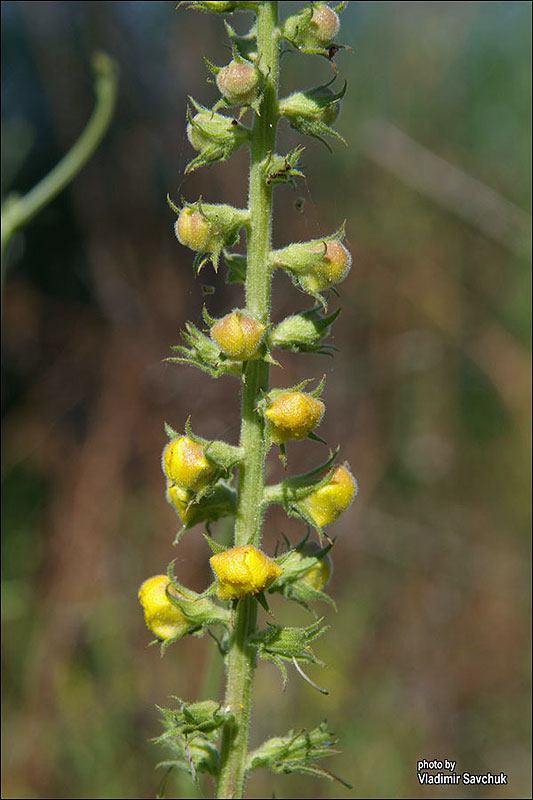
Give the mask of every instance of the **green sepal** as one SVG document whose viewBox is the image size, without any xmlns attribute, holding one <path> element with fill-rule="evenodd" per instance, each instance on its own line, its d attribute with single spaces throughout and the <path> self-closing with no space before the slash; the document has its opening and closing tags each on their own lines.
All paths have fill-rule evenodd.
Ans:
<svg viewBox="0 0 533 800">
<path fill-rule="evenodd" d="M 324 626 L 320 618 L 307 627 L 295 627 L 271 625 L 267 628 L 256 633 L 249 637 L 249 644 L 256 648 L 260 657 L 275 663 L 279 660 L 292 661 L 293 658 L 299 661 L 323 665 L 323 662 L 316 658 L 310 646 L 310 642 L 316 639 L 326 631 L 329 626 Z"/>
<path fill-rule="evenodd" d="M 269 589 L 269 593 L 277 592 L 301 605 L 308 611 L 316 616 L 315 610 L 308 604 L 318 601 L 326 602 L 336 611 L 337 605 L 330 596 L 301 580 L 309 570 L 316 566 L 317 562 L 325 557 L 333 546 L 332 542 L 327 545 L 312 555 L 305 555 L 301 552 L 309 537 L 310 530 L 297 546 L 275 558 L 276 563 L 283 569 L 283 574 L 273 582 Z"/>
<path fill-rule="evenodd" d="M 210 204 L 204 203 L 201 196 L 195 203 L 184 202 L 180 209 L 167 195 L 167 200 L 171 208 L 178 214 L 186 208 L 199 212 L 211 226 L 210 239 L 210 249 L 203 252 L 196 252 L 193 262 L 193 271 L 197 277 L 204 265 L 210 261 L 217 273 L 220 255 L 224 248 L 233 246 L 239 239 L 241 228 L 246 227 L 250 221 L 250 215 L 248 209 L 239 209 L 228 204 Z"/>
<path fill-rule="evenodd" d="M 193 432 L 190 423 L 190 416 L 186 420 L 185 427 L 186 435 L 195 443 L 202 445 L 206 458 L 222 470 L 228 476 L 231 469 L 244 461 L 244 452 L 242 448 L 231 445 L 221 440 L 209 440 L 199 436 Z M 200 493 L 196 496 L 200 498 Z"/>
<path fill-rule="evenodd" d="M 228 359 L 222 354 L 219 348 L 210 337 L 204 334 L 191 322 L 186 322 L 186 331 L 182 332 L 182 337 L 188 346 L 174 346 L 170 348 L 181 355 L 166 358 L 165 361 L 171 363 L 179 363 L 197 367 L 215 379 L 226 374 L 235 376 L 240 378 L 242 362 L 235 362 Z"/>
<path fill-rule="evenodd" d="M 244 284 L 246 279 L 246 274 L 247 260 L 245 255 L 223 251 L 224 258 L 228 269 L 228 274 L 226 280 L 227 284 L 234 283 L 240 283 Z"/>
<path fill-rule="evenodd" d="M 237 508 L 237 493 L 223 481 L 220 481 L 206 493 L 202 489 L 202 496 L 199 500 L 200 492 L 195 495 L 191 492 L 191 497 L 187 507 L 187 518 L 185 522 L 173 502 L 167 497 L 168 501 L 175 509 L 177 514 L 182 519 L 183 525 L 177 533 L 173 543 L 177 545 L 184 533 L 196 525 L 203 522 L 214 522 L 222 517 L 235 515 Z"/>
<path fill-rule="evenodd" d="M 165 731 L 153 741 L 170 748 L 175 758 L 161 762 L 158 767 L 175 767 L 189 773 L 195 781 L 198 773 L 207 773 L 214 776 L 218 773 L 219 757 L 215 743 L 222 725 L 235 717 L 215 701 L 209 700 L 188 704 L 179 698 L 174 698 L 180 706 L 176 709 L 158 708 L 162 715 Z"/>
<path fill-rule="evenodd" d="M 204 533 L 203 535 L 213 554 L 217 555 L 218 554 L 227 550 L 227 547 L 218 543 L 214 540 L 208 534 Z"/>
<path fill-rule="evenodd" d="M 269 153 L 261 165 L 263 172 L 266 185 L 286 183 L 296 186 L 295 178 L 299 177 L 304 178 L 305 176 L 303 172 L 297 168 L 300 157 L 305 148 L 298 146 L 283 156 L 277 154 Z"/>
<path fill-rule="evenodd" d="M 200 152 L 185 168 L 186 175 L 203 166 L 209 166 L 218 161 L 223 162 L 234 152 L 244 144 L 250 142 L 250 130 L 236 119 L 219 114 L 212 110 L 201 105 L 190 96 L 189 99 L 198 113 L 202 114 L 204 118 L 199 120 L 196 115 L 192 117 L 189 106 L 187 110 L 188 136 L 191 145 Z M 196 141 L 192 140 L 196 132 Z"/>
<path fill-rule="evenodd" d="M 352 788 L 349 784 L 315 763 L 315 760 L 340 753 L 336 748 L 337 741 L 327 729 L 326 723 L 324 722 L 311 731 L 300 731 L 296 733 L 292 730 L 283 737 L 277 737 L 267 740 L 258 748 L 248 754 L 245 768 L 247 773 L 254 769 L 265 767 L 270 769 L 275 773 L 284 773 L 299 772 L 338 781 L 348 788 Z"/>
<path fill-rule="evenodd" d="M 247 34 L 240 37 L 228 22 L 224 19 L 224 24 L 233 49 L 236 49 L 241 57 L 249 61 L 255 61 L 257 56 L 257 25 L 254 23 Z"/>
<path fill-rule="evenodd" d="M 324 343 L 324 339 L 329 335 L 331 326 L 341 312 L 340 308 L 328 316 L 320 315 L 320 306 L 313 306 L 312 308 L 298 314 L 290 316 L 274 327 L 268 336 L 269 347 L 277 347 L 294 352 L 311 352 L 322 354 L 331 355 L 330 351 L 338 349 L 333 345 Z"/>
</svg>

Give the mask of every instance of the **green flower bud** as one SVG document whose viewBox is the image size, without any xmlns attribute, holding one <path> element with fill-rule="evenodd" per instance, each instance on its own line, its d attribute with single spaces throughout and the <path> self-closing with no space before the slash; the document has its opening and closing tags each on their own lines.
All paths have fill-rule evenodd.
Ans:
<svg viewBox="0 0 533 800">
<path fill-rule="evenodd" d="M 328 350 L 334 349 L 332 345 L 323 343 L 323 339 L 328 336 L 331 324 L 340 313 L 340 309 L 326 317 L 319 315 L 316 307 L 305 312 L 287 317 L 274 328 L 269 337 L 269 342 L 272 347 L 276 346 L 284 349 L 288 349 L 294 352 L 328 352 Z"/>
<path fill-rule="evenodd" d="M 286 20 L 283 27 L 283 36 L 295 46 L 307 53 L 315 53 L 327 55 L 328 48 L 334 41 L 340 29 L 340 21 L 337 13 L 325 3 L 312 3 L 311 5 Z"/>
<path fill-rule="evenodd" d="M 272 266 L 284 268 L 293 274 L 300 286 L 305 290 L 312 294 L 322 291 L 342 281 L 347 275 L 351 266 L 351 256 L 348 250 L 340 241 L 337 234 L 329 239 L 316 240 L 305 243 L 295 243 L 283 249 L 271 252 L 270 261 Z"/>
<path fill-rule="evenodd" d="M 337 466 L 334 471 L 330 481 L 325 485 L 316 490 L 306 497 L 302 502 L 306 512 L 316 526 L 320 528 L 327 526 L 335 522 L 343 511 L 350 506 L 357 492 L 357 484 L 349 469 L 345 466 Z"/>
<path fill-rule="evenodd" d="M 213 340 L 227 357 L 235 360 L 244 361 L 258 356 L 261 343 L 265 329 L 264 325 L 237 309 L 215 323 L 211 330 L 211 336 Z"/>
<path fill-rule="evenodd" d="M 175 226 L 176 237 L 181 244 L 197 252 L 211 252 L 216 246 L 217 238 L 213 226 L 200 211 L 187 207 L 181 211 Z"/>
<path fill-rule="evenodd" d="M 264 412 L 269 421 L 272 440 L 277 444 L 281 444 L 290 439 L 300 440 L 306 437 L 320 422 L 323 416 L 325 408 L 324 403 L 309 394 L 297 391 L 278 394 Z"/>
<path fill-rule="evenodd" d="M 314 253 L 323 253 L 323 258 L 315 266 L 313 270 L 302 276 L 301 281 L 304 288 L 308 288 L 314 291 L 321 291 L 344 280 L 349 272 L 351 265 L 351 255 L 345 246 L 337 240 L 327 242 L 325 252 L 324 251 L 323 243 L 319 243 L 309 248 L 309 252 Z"/>
<path fill-rule="evenodd" d="M 195 442 L 187 436 L 183 436 L 168 443 L 163 451 L 162 460 L 162 468 L 167 478 L 182 489 L 194 491 L 198 491 L 207 485 L 216 476 L 216 467 L 206 459 L 203 446 Z"/>
<path fill-rule="evenodd" d="M 307 39 L 306 46 L 325 46 L 333 42 L 339 32 L 340 24 L 339 15 L 324 2 L 314 6 L 310 23 L 306 35 Z"/>
<path fill-rule="evenodd" d="M 188 529 L 201 522 L 208 521 L 215 521 L 221 517 L 236 514 L 236 493 L 223 483 L 219 483 L 205 496 L 197 495 L 193 492 L 168 482 L 167 487 L 167 500 L 175 509 L 184 524 L 184 529 Z"/>
<path fill-rule="evenodd" d="M 170 201 L 171 207 L 180 213 L 174 228 L 176 235 L 181 244 L 190 248 L 199 254 L 194 261 L 198 272 L 208 258 L 212 261 L 216 271 L 218 267 L 218 260 L 223 247 L 234 245 L 238 241 L 240 229 L 249 221 L 249 212 L 245 209 L 239 209 L 226 204 L 205 204 L 200 201 L 193 205 L 186 205 L 181 211 Z M 201 254 L 210 254 L 203 259 Z"/>
<path fill-rule="evenodd" d="M 191 145 L 200 153 L 186 168 L 187 174 L 199 167 L 217 161 L 224 161 L 243 144 L 249 140 L 249 130 L 235 119 L 217 113 L 203 107 L 191 100 L 199 113 L 192 117 L 188 114 L 187 136 Z"/>
<path fill-rule="evenodd" d="M 340 97 L 325 85 L 312 89 L 295 92 L 287 97 L 280 101 L 279 111 L 281 115 L 286 117 L 290 122 L 300 117 L 319 120 L 329 126 L 337 119 L 340 111 Z"/>
<path fill-rule="evenodd" d="M 227 104 L 233 106 L 246 106 L 251 104 L 257 98 L 261 83 L 261 74 L 251 63 L 233 60 L 230 64 L 220 70 L 216 77 L 216 83 L 218 88 Z"/>
</svg>

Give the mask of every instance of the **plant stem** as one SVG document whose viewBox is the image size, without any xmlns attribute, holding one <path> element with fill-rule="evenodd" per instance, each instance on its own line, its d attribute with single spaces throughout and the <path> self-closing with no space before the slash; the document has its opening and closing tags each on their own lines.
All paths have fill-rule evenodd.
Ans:
<svg viewBox="0 0 533 800">
<path fill-rule="evenodd" d="M 278 114 L 278 79 L 279 33 L 277 26 L 277 2 L 264 2 L 258 7 L 257 29 L 258 63 L 267 80 L 259 114 L 255 115 L 252 134 L 249 191 L 249 209 L 251 218 L 248 240 L 246 285 L 246 309 L 265 325 L 269 322 L 271 274 L 267 261 L 271 246 L 272 206 L 272 186 L 266 184 L 263 165 L 267 155 L 274 152 Z M 245 769 L 255 663 L 255 653 L 247 644 L 249 635 L 256 630 L 257 602 L 252 596 L 238 601 L 235 613 L 235 626 L 227 659 L 228 670 L 225 702 L 235 716 L 235 721 L 223 726 L 217 798 L 242 798 L 245 780 Z M 247 362 L 242 391 L 242 416 L 240 445 L 245 453 L 245 461 L 240 471 L 239 502 L 235 525 L 234 546 L 250 544 L 260 548 L 266 448 L 264 420 L 256 411 L 262 393 L 268 389 L 269 364 L 258 359 Z"/>
<path fill-rule="evenodd" d="M 95 75 L 95 87 L 96 103 L 91 118 L 77 141 L 69 151 L 61 160 L 44 178 L 23 197 L 9 196 L 2 207 L 2 228 L 1 245 L 2 257 L 11 238 L 16 231 L 24 227 L 33 217 L 68 185 L 89 159 L 100 142 L 108 127 L 114 110 L 117 90 L 118 68 L 115 62 L 104 53 L 97 53 L 93 58 L 93 68 Z"/>
</svg>

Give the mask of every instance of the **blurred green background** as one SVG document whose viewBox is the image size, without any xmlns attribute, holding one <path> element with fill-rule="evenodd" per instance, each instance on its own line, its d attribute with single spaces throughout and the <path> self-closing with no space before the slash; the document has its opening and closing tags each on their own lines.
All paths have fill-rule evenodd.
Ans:
<svg viewBox="0 0 533 800">
<path fill-rule="evenodd" d="M 281 386 L 326 373 L 327 414 L 319 432 L 348 459 L 361 487 L 358 499 L 335 527 L 335 572 L 330 588 L 340 612 L 323 609 L 331 628 L 315 647 L 328 666 L 308 673 L 331 693 L 323 698 L 292 671 L 285 693 L 275 666 L 259 665 L 251 742 L 327 720 L 343 752 L 325 765 L 354 785 L 353 791 L 317 779 L 256 773 L 249 782 L 248 796 L 301 798 L 530 797 L 529 736 L 530 385 L 530 2 L 350 2 L 344 14 L 340 40 L 353 47 L 335 59 L 349 86 L 338 126 L 350 146 L 334 146 L 332 156 L 319 142 L 305 141 L 306 183 L 276 193 L 275 246 L 330 233 L 345 219 L 354 268 L 330 308 L 343 307 L 334 331 L 336 358 L 284 355 L 271 380 Z M 240 289 L 206 269 L 201 280 L 216 288 L 212 296 L 192 277 L 191 254 L 176 243 L 166 197 L 246 203 L 246 153 L 184 179 L 183 170 L 192 153 L 184 133 L 187 94 L 208 105 L 218 96 L 207 82 L 203 56 L 220 65 L 230 60 L 221 19 L 162 2 L 3 2 L 2 7 L 2 191 L 26 192 L 54 165 L 79 135 L 92 109 L 91 53 L 102 48 L 120 65 L 119 103 L 111 129 L 80 176 L 13 241 L 7 257 L 3 309 L 3 798 L 154 798 L 162 776 L 153 766 L 164 754 L 149 740 L 161 730 L 155 704 L 166 705 L 171 694 L 191 700 L 219 692 L 221 673 L 210 659 L 212 641 L 192 637 L 172 647 L 162 661 L 150 641 L 136 597 L 138 585 L 177 556 L 177 577 L 199 591 L 211 580 L 200 528 L 187 534 L 177 550 L 170 546 L 178 523 L 165 498 L 160 463 L 164 419 L 179 430 L 189 414 L 201 435 L 237 441 L 239 413 L 235 382 L 162 363 L 188 317 L 199 324 L 204 300 L 214 317 L 241 303 Z M 420 787 L 415 761 L 446 757 L 458 761 L 457 771 L 508 773 L 507 787 Z M 287 53 L 283 59 L 282 91 L 329 81 L 331 66 L 323 59 Z M 282 275 L 275 280 L 273 313 L 276 320 L 309 304 Z M 282 532 L 297 542 L 303 526 L 274 511 L 266 519 L 265 550 L 270 553 Z M 289 467 L 295 471 L 317 463 L 325 449 L 312 442 L 289 447 Z M 273 603 L 276 621 L 308 624 L 308 615 L 284 601 Z M 167 797 L 197 797 L 187 780 L 170 777 Z M 282 125 L 279 148 L 283 152 L 299 139 Z M 273 480 L 281 471 L 275 454 L 268 465 Z M 250 17 L 235 15 L 234 25 L 243 32 Z M 303 4 L 280 3 L 283 16 Z"/>
</svg>

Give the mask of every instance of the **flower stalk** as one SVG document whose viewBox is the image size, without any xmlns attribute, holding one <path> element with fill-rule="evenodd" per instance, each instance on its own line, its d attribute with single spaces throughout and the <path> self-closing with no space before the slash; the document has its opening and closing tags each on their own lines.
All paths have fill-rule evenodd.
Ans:
<svg viewBox="0 0 533 800">
<path fill-rule="evenodd" d="M 251 150 L 247 209 L 198 201 L 177 206 L 168 200 L 178 216 L 174 229 L 179 242 L 196 252 L 194 267 L 198 271 L 210 260 L 216 271 L 223 256 L 229 271 L 229 282 L 244 283 L 244 305 L 216 321 L 204 310 L 208 336 L 188 322 L 174 362 L 196 366 L 215 378 L 227 373 L 241 379 L 241 426 L 238 446 L 196 437 L 187 421 L 184 435 L 166 424 L 168 439 L 162 459 L 168 498 L 184 524 L 180 533 L 204 522 L 215 581 L 201 595 L 179 584 L 170 566 L 167 578 L 158 575 L 144 583 L 140 594 L 147 624 L 162 643 L 162 649 L 185 635 L 211 633 L 226 663 L 227 682 L 223 701 L 179 702 L 179 708 L 162 710 L 166 730 L 158 740 L 173 751 L 173 758 L 161 765 L 187 771 L 196 782 L 200 772 L 214 777 L 217 798 L 242 798 L 249 771 L 264 765 L 276 772 L 300 772 L 333 779 L 315 760 L 335 754 L 334 743 L 324 724 L 312 731 L 272 738 L 252 754 L 247 751 L 257 657 L 277 664 L 286 683 L 288 663 L 315 688 L 327 694 L 304 674 L 299 663 L 320 664 L 309 644 L 327 629 L 311 605 L 318 601 L 336 605 L 323 590 L 331 573 L 331 540 L 323 547 L 323 528 L 337 520 L 356 494 L 356 483 L 347 466 L 335 465 L 336 451 L 306 474 L 289 477 L 276 486 L 265 486 L 265 460 L 272 445 L 279 446 L 282 463 L 287 465 L 285 442 L 307 438 L 323 442 L 315 433 L 326 407 L 318 398 L 325 385 L 323 379 L 313 391 L 301 391 L 310 381 L 291 387 L 269 389 L 269 375 L 276 348 L 329 354 L 334 347 L 326 342 L 338 311 L 327 316 L 324 293 L 347 276 L 352 258 L 343 243 L 344 226 L 330 236 L 273 250 L 272 240 L 273 190 L 280 183 L 291 183 L 303 175 L 297 164 L 304 148 L 298 147 L 283 156 L 276 153 L 277 123 L 284 118 L 298 132 L 321 139 L 324 134 L 343 140 L 332 128 L 346 87 L 335 93 L 325 85 L 280 99 L 278 95 L 279 54 L 282 40 L 303 53 L 329 57 L 340 48 L 331 41 L 339 30 L 338 10 L 318 1 L 279 24 L 277 2 L 210 2 L 191 0 L 190 8 L 227 15 L 241 9 L 255 13 L 255 22 L 247 35 L 240 36 L 226 23 L 233 50 L 231 63 L 222 68 L 207 62 L 222 97 L 210 110 L 190 97 L 197 116 L 187 115 L 189 143 L 199 152 L 185 172 L 226 160 L 241 145 Z M 278 503 L 310 527 L 301 543 L 271 558 L 261 551 L 263 515 L 270 503 Z M 285 269 L 297 288 L 311 296 L 313 305 L 290 316 L 273 328 L 270 319 L 271 282 L 276 269 Z M 314 623 L 303 628 L 275 624 L 258 630 L 258 604 L 268 610 L 267 593 L 276 592 L 314 614 Z M 234 516 L 233 546 L 225 546 L 212 538 L 210 525 L 223 516 Z M 247 238 L 246 256 L 228 251 L 244 228 Z M 317 531 L 322 546 L 308 541 L 311 526 Z M 241 106 L 237 119 L 218 112 Z M 252 109 L 253 121 L 249 127 L 242 119 Z"/>
</svg>

